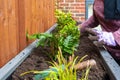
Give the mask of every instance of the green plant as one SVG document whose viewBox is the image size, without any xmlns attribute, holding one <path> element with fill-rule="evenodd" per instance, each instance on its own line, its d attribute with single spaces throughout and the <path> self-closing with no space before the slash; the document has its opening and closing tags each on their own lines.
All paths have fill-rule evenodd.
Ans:
<svg viewBox="0 0 120 80">
<path fill-rule="evenodd" d="M 74 68 L 76 64 L 79 64 L 85 57 L 82 58 L 77 62 L 78 57 L 75 58 L 73 57 L 68 60 L 67 60 L 63 57 L 61 49 L 59 47 L 58 56 L 57 54 L 57 59 L 58 61 L 57 62 L 53 61 L 54 62 L 48 62 L 52 64 L 52 66 L 50 67 L 51 68 L 43 71 L 29 71 L 21 74 L 21 76 L 22 76 L 29 73 L 34 73 L 35 74 L 34 79 L 37 80 L 42 80 L 40 79 L 49 80 L 77 80 L 77 74 L 76 76 L 77 72 L 77 69 Z M 88 75 L 90 68 L 90 66 L 88 66 L 85 73 L 83 75 L 80 80 L 88 80 Z"/>
<path fill-rule="evenodd" d="M 51 55 L 50 56 L 54 57 L 55 55 L 56 52 L 57 54 L 56 50 L 57 52 L 58 42 L 58 41 L 56 37 L 54 37 L 56 36 L 50 33 L 43 33 L 30 35 L 27 33 L 27 37 L 30 39 L 38 39 L 37 47 L 40 46 L 44 47 L 45 46 L 49 46 L 50 48 Z M 53 55 L 53 53 L 54 53 L 54 54 Z"/>
<path fill-rule="evenodd" d="M 70 13 L 65 13 L 59 10 L 56 10 L 55 15 L 56 13 L 57 23 L 58 24 L 56 28 L 56 32 L 52 33 L 46 33 L 34 34 L 30 36 L 31 35 L 26 35 L 30 38 L 35 39 L 39 39 L 38 45 L 36 46 L 44 46 L 46 45 L 51 47 L 51 51 L 52 53 L 56 53 L 58 49 L 58 45 L 60 47 L 63 53 L 63 55 L 66 55 L 66 53 L 71 54 L 69 55 L 73 54 L 79 44 L 80 31 L 79 31 L 77 26 L 76 25 L 76 21 L 72 19 L 72 17 Z"/>
<path fill-rule="evenodd" d="M 70 54 L 74 53 L 74 52 L 79 44 L 80 30 L 79 32 L 77 25 L 76 27 L 76 22 L 72 17 L 70 12 L 66 13 L 63 12 L 59 10 L 56 10 L 56 11 L 57 25 L 58 23 L 57 29 L 59 36 L 59 45 L 64 55 L 64 53 L 69 53 Z"/>
</svg>

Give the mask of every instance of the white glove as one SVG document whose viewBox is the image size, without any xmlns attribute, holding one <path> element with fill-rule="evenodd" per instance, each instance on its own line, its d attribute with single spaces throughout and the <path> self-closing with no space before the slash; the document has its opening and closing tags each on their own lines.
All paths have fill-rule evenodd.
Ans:
<svg viewBox="0 0 120 80">
<path fill-rule="evenodd" d="M 110 46 L 116 46 L 117 45 L 114 38 L 113 34 L 110 32 L 108 32 L 100 31 L 96 29 L 87 28 L 86 31 L 91 34 L 97 37 L 98 38 L 96 38 L 98 42 L 102 42 L 102 43 L 107 45 Z"/>
<path fill-rule="evenodd" d="M 95 29 L 93 30 L 97 33 L 96 36 L 98 36 L 98 40 L 99 42 L 103 41 L 106 45 L 111 46 L 116 46 L 117 45 L 114 38 L 113 34 L 111 32 L 107 32 L 101 31 Z"/>
</svg>

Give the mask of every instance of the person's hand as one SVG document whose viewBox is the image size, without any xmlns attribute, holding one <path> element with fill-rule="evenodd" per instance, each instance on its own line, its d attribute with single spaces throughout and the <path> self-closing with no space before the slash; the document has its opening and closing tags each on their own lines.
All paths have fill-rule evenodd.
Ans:
<svg viewBox="0 0 120 80">
<path fill-rule="evenodd" d="M 82 22 L 80 20 L 78 23 L 77 21 L 77 26 L 81 34 L 79 35 L 84 36 L 88 36 L 88 34 L 85 30 L 85 27 L 82 27 L 81 24 Z"/>
<path fill-rule="evenodd" d="M 79 29 L 81 33 L 87 32 L 85 30 L 86 28 L 81 26 L 81 24 L 77 25 L 79 26 Z"/>
<path fill-rule="evenodd" d="M 107 32 L 101 31 L 95 29 L 89 28 L 87 28 L 84 30 L 91 34 L 89 37 L 89 40 L 90 38 L 93 42 L 94 40 L 94 44 L 99 47 L 101 47 L 101 45 L 115 46 L 116 46 L 116 42 L 115 42 L 113 34 L 111 32 Z"/>
</svg>

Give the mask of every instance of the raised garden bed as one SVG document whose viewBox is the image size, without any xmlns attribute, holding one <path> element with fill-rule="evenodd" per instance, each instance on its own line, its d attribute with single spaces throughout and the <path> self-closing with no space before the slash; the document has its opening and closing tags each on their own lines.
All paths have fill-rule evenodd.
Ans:
<svg viewBox="0 0 120 80">
<path fill-rule="evenodd" d="M 44 49 L 40 47 L 39 48 L 35 48 L 35 43 L 36 45 L 37 40 L 34 42 L 22 51 L 14 58 L 4 66 L 0 69 L 0 73 L 4 73 L 2 74 L 0 74 L 0 80 L 6 80 L 4 79 L 11 80 L 24 80 L 26 78 L 27 80 L 31 80 L 30 78 L 34 75 L 29 75 L 22 77 L 21 78 L 19 74 L 21 74 L 23 72 L 28 71 L 34 69 L 38 70 L 42 70 L 48 68 L 48 64 L 43 61 L 47 61 L 51 59 L 47 56 L 49 55 L 43 54 L 48 51 L 47 50 L 45 47 Z M 97 64 L 97 66 L 92 68 L 91 68 L 90 72 L 89 77 L 90 80 L 119 80 L 119 73 L 120 69 L 118 65 L 119 64 L 116 64 L 112 57 L 109 55 L 108 55 L 109 53 L 102 49 L 103 50 L 100 50 L 88 39 L 86 35 L 84 36 L 82 36 L 80 40 L 80 44 L 78 50 L 75 54 L 82 57 L 82 56 L 88 54 L 86 55 L 90 55 L 85 59 L 89 59 L 91 58 L 96 60 Z M 56 26 L 55 24 L 52 28 L 47 31 L 47 32 L 51 32 L 55 27 Z M 82 76 L 81 75 L 80 71 L 78 71 L 78 77 Z"/>
<path fill-rule="evenodd" d="M 39 48 L 35 48 L 32 52 L 20 66 L 16 69 L 12 75 L 12 79 L 15 80 L 32 80 L 33 74 L 26 75 L 22 77 L 20 75 L 21 73 L 32 70 L 42 70 L 47 69 L 49 68 L 49 64 L 45 61 L 50 61 L 50 59 L 48 55 L 45 53 L 49 53 L 49 48 L 45 47 L 46 48 L 37 47 Z M 91 68 L 89 75 L 89 80 L 108 80 L 109 78 L 109 77 L 106 70 L 105 69 L 104 65 L 100 56 L 100 54 L 98 48 L 87 38 L 88 37 L 84 35 L 84 37 L 83 35 L 80 39 L 80 44 L 78 48 L 78 51 L 75 52 L 75 55 L 81 57 L 85 56 L 83 55 L 88 55 L 88 57 L 84 60 L 91 59 L 95 59 L 97 63 L 97 65 L 95 67 Z M 83 71 L 79 71 L 77 72 L 78 77 L 81 77 L 81 72 Z"/>
</svg>

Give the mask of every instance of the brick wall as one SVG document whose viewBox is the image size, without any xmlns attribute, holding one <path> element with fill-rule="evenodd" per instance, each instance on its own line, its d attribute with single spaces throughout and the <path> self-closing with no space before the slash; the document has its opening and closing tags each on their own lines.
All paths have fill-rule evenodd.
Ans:
<svg viewBox="0 0 120 80">
<path fill-rule="evenodd" d="M 74 19 L 78 21 L 84 21 L 85 19 L 85 0 L 57 0 L 57 5 L 58 9 L 61 9 L 65 11 L 66 12 L 70 11 L 71 12 Z"/>
</svg>

